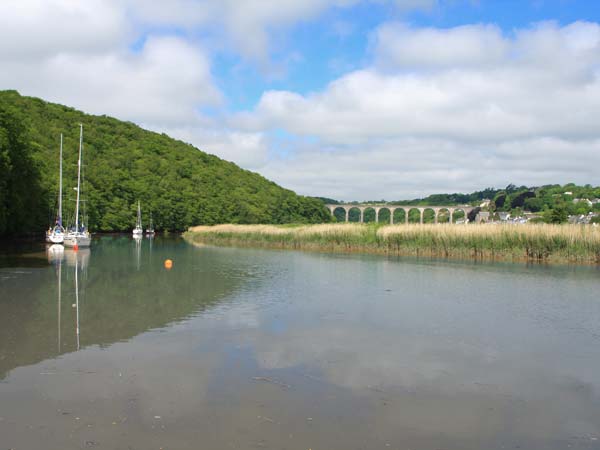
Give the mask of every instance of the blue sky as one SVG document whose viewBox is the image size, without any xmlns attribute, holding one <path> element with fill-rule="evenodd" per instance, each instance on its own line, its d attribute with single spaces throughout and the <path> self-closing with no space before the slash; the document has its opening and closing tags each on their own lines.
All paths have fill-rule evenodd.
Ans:
<svg viewBox="0 0 600 450">
<path fill-rule="evenodd" d="M 542 1 L 436 0 L 173 0 L 164 3 L 147 0 L 6 0 L 0 3 L 0 87 L 76 107 L 92 114 L 108 114 L 172 136 L 259 173 L 300 193 L 348 200 L 412 198 L 438 192 L 466 192 L 491 186 L 576 182 L 598 184 L 596 169 L 600 163 L 600 132 L 595 121 L 600 113 L 600 8 L 595 1 L 569 0 Z"/>
<path fill-rule="evenodd" d="M 282 74 L 274 75 L 232 52 L 227 52 L 215 58 L 214 72 L 222 90 L 226 93 L 228 110 L 251 109 L 266 89 L 286 89 L 305 94 L 322 89 L 343 72 L 368 65 L 370 35 L 379 24 L 392 20 L 404 21 L 418 27 L 433 27 L 448 28 L 477 23 L 496 24 L 508 35 L 514 30 L 540 21 L 554 21 L 564 25 L 579 20 L 600 22 L 600 6 L 589 0 L 556 0 L 550 1 L 504 0 L 486 1 L 453 0 L 440 2 L 435 7 L 413 10 L 399 10 L 392 4 L 359 4 L 351 8 L 331 8 L 315 20 L 301 22 L 285 32 L 280 32 L 270 56 L 274 62 L 287 67 Z M 297 55 L 298 60 L 290 59 L 290 54 Z"/>
</svg>

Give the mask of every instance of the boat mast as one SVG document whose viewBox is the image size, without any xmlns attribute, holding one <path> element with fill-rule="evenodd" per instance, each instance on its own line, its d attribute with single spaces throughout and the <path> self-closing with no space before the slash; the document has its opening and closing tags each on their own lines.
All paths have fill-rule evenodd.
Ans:
<svg viewBox="0 0 600 450">
<path fill-rule="evenodd" d="M 60 151 L 59 174 L 59 187 L 58 210 L 58 225 L 62 228 L 62 162 L 63 140 L 63 136 L 61 132 L 60 139 Z"/>
<path fill-rule="evenodd" d="M 79 209 L 80 193 L 81 171 L 81 163 L 82 141 L 82 124 L 80 124 L 80 139 L 79 146 L 78 169 L 78 179 L 77 186 L 76 207 L 75 224 L 76 232 L 79 232 Z"/>
<path fill-rule="evenodd" d="M 137 223 L 137 227 L 141 229 L 142 228 L 141 219 L 141 210 L 140 201 L 138 200 Z"/>
</svg>

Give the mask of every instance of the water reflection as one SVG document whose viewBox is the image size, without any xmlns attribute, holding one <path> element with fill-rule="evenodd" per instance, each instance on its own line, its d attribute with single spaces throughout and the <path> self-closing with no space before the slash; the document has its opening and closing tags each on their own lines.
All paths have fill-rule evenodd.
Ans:
<svg viewBox="0 0 600 450">
<path fill-rule="evenodd" d="M 57 275 L 57 294 L 58 298 L 57 317 L 58 341 L 58 352 L 61 353 L 61 319 L 62 313 L 61 309 L 62 301 L 62 269 L 63 261 L 73 270 L 74 290 L 74 302 L 72 305 L 75 309 L 75 324 L 76 350 L 80 349 L 80 268 L 85 274 L 88 266 L 91 253 L 89 248 L 74 250 L 70 248 L 66 249 L 61 244 L 55 244 L 47 247 L 47 253 L 48 261 L 55 266 Z"/>
<path fill-rule="evenodd" d="M 107 346 L 115 342 L 124 341 L 148 330 L 161 327 L 188 317 L 201 309 L 218 301 L 237 288 L 240 280 L 226 280 L 224 274 L 218 272 L 218 265 L 199 264 L 198 259 L 180 239 L 162 239 L 131 242 L 128 237 L 112 236 L 97 240 L 92 249 L 63 249 L 54 246 L 43 249 L 46 267 L 27 267 L 33 262 L 38 264 L 34 258 L 19 258 L 19 267 L 5 268 L 0 273 L 0 381 L 12 369 L 93 345 Z M 168 273 L 162 266 L 162 259 L 176 255 L 177 268 Z M 151 251 L 157 254 L 157 258 L 152 257 Z M 57 340 L 61 340 L 57 353 Z"/>
<path fill-rule="evenodd" d="M 128 236 L 102 239 L 90 254 L 56 256 L 48 270 L 30 270 L 3 281 L 0 290 L 20 296 L 20 301 L 0 300 L 0 338 L 12 339 L 10 347 L 0 339 L 0 363 L 5 365 L 5 382 L 0 384 L 0 433 L 8 447 L 78 449 L 93 444 L 105 448 L 164 448 L 195 449 L 249 448 L 416 448 L 425 450 L 598 448 L 600 403 L 600 303 L 597 298 L 600 281 L 597 270 L 406 261 L 354 255 L 319 255 L 302 253 L 190 247 L 171 240 L 141 240 L 139 248 Z M 55 345 L 43 351 L 45 339 L 56 331 L 56 321 L 64 342 L 58 359 Z M 80 310 L 80 348 L 75 339 L 76 310 Z M 173 269 L 166 272 L 161 263 L 167 258 L 175 260 Z"/>
<path fill-rule="evenodd" d="M 132 238 L 135 244 L 136 263 L 136 267 L 139 272 L 140 269 L 141 248 L 143 236 L 141 235 L 134 235 L 133 238 Z"/>
</svg>

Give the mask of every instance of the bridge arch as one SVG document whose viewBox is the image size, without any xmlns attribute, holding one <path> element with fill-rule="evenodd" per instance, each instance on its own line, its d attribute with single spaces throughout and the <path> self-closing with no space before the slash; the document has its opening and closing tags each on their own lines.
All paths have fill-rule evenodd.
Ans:
<svg viewBox="0 0 600 450">
<path fill-rule="evenodd" d="M 439 207 L 437 211 L 437 219 L 436 223 L 451 223 L 451 211 L 449 207 Z"/>
<path fill-rule="evenodd" d="M 393 222 L 393 217 L 392 208 L 388 207 L 389 206 L 384 206 L 376 209 L 376 221 L 379 222 L 389 222 L 391 225 Z"/>
<path fill-rule="evenodd" d="M 408 216 L 406 207 L 399 206 L 395 206 L 393 207 L 392 208 L 392 216 L 393 218 L 392 223 L 407 223 Z"/>
<path fill-rule="evenodd" d="M 416 206 L 411 206 L 413 207 L 407 207 L 406 210 L 406 217 L 407 215 L 406 223 L 422 223 L 422 209 Z"/>
<path fill-rule="evenodd" d="M 341 205 L 334 205 L 334 207 L 329 208 L 331 212 L 332 216 L 334 216 L 338 222 L 347 222 L 348 220 L 347 212 L 347 208 Z"/>
<path fill-rule="evenodd" d="M 362 211 L 363 211 L 363 215 L 362 222 L 366 223 L 370 223 L 378 221 L 377 220 L 378 212 L 378 208 L 374 206 L 365 206 Z"/>
<path fill-rule="evenodd" d="M 437 208 L 435 207 L 430 206 L 426 206 L 422 208 L 422 215 L 423 219 L 422 223 L 437 223 Z"/>
<path fill-rule="evenodd" d="M 359 206 L 357 205 L 349 205 L 347 209 L 348 221 L 349 222 L 362 222 L 363 213 L 363 209 Z"/>
<path fill-rule="evenodd" d="M 458 223 L 456 222 L 460 221 L 463 223 L 467 223 L 468 210 L 467 208 L 459 207 L 455 207 L 452 212 L 452 216 L 454 220 L 453 223 Z"/>
</svg>

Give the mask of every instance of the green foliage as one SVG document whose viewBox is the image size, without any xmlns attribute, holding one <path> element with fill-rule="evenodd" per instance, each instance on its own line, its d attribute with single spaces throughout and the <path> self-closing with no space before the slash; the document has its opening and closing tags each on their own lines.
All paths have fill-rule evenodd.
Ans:
<svg viewBox="0 0 600 450">
<path fill-rule="evenodd" d="M 22 233 L 36 228 L 43 224 L 45 194 L 40 185 L 40 176 L 38 165 L 33 156 L 28 127 L 19 111 L 11 106 L 0 102 L 0 235 L 5 234 L 9 235 Z"/>
<path fill-rule="evenodd" d="M 531 191 L 527 190 L 526 191 L 517 193 L 513 196 L 511 198 L 511 202 L 510 204 L 511 208 L 522 208 L 527 200 L 530 199 L 535 198 L 535 193 Z"/>
<path fill-rule="evenodd" d="M 600 187 L 594 187 L 588 184 L 584 186 L 579 186 L 572 183 L 564 185 L 555 184 L 538 187 L 517 186 L 512 183 L 503 189 L 488 188 L 468 194 L 434 194 L 424 198 L 404 201 L 393 201 L 388 203 L 395 204 L 422 206 L 434 205 L 439 206 L 447 206 L 459 204 L 468 204 L 478 207 L 482 199 L 490 199 L 489 211 L 504 211 L 509 212 L 514 216 L 526 211 L 537 212 L 543 212 L 554 209 L 558 204 L 562 203 L 568 215 L 577 215 L 586 214 L 591 211 L 600 211 L 600 203 L 590 206 L 588 202 L 583 201 L 575 202 L 574 199 L 593 199 L 600 198 Z M 568 192 L 572 194 L 564 194 Z"/>
<path fill-rule="evenodd" d="M 535 197 L 530 197 L 532 198 L 527 198 L 524 203 L 525 209 L 529 210 L 533 212 L 537 212 L 541 211 L 544 205 L 543 201 L 541 198 Z"/>
<path fill-rule="evenodd" d="M 567 220 L 567 216 L 568 216 L 566 207 L 562 203 L 554 208 L 547 211 L 544 218 L 547 223 L 551 223 L 556 224 L 565 223 Z"/>
<path fill-rule="evenodd" d="M 33 98 L 20 96 L 16 91 L 0 91 L 0 111 L 11 110 L 27 118 L 31 125 L 28 138 L 13 139 L 11 154 L 5 144 L 0 144 L 0 168 L 4 173 L 6 165 L 15 164 L 6 160 L 6 154 L 19 155 L 18 161 L 28 161 L 29 155 L 39 164 L 41 191 L 51 195 L 41 196 L 28 187 L 27 193 L 42 203 L 37 206 L 14 203 L 13 212 L 41 213 L 45 220 L 28 223 L 27 232 L 46 227 L 52 221 L 47 212 L 55 209 L 58 180 L 58 154 L 60 133 L 64 133 L 63 167 L 65 220 L 73 210 L 73 188 L 76 184 L 76 165 L 80 122 L 84 127 L 84 191 L 89 228 L 94 231 L 119 231 L 131 229 L 135 223 L 137 200 L 141 201 L 144 224 L 151 213 L 156 230 L 183 230 L 192 225 L 226 223 L 313 223 L 330 221 L 330 214 L 319 199 L 299 196 L 254 173 L 199 150 L 191 145 L 173 139 L 165 135 L 147 131 L 131 123 L 104 116 L 92 116 L 68 107 Z M 22 163 L 12 170 L 24 184 L 35 166 Z M 9 116 L 0 135 L 0 142 L 6 142 L 9 130 L 6 126 L 17 127 L 20 122 Z M 0 214 L 8 217 L 11 228 L 20 227 L 21 220 L 1 209 Z M 3 176 L 0 191 L 5 199 L 6 183 Z M 16 192 L 14 179 L 10 192 Z"/>
<path fill-rule="evenodd" d="M 501 192 L 497 193 L 493 200 L 495 205 L 497 209 L 502 210 L 503 210 L 505 204 L 507 199 L 507 193 L 503 191 L 499 191 Z"/>
</svg>

